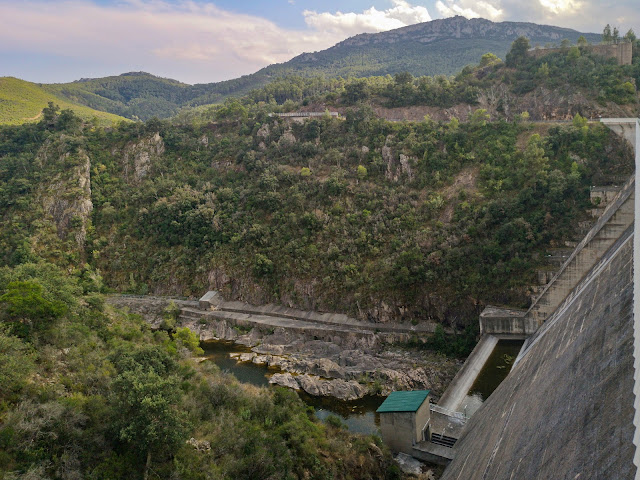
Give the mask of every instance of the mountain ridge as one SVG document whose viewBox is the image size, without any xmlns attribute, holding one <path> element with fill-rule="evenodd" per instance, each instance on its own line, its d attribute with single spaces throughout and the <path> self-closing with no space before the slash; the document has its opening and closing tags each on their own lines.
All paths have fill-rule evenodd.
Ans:
<svg viewBox="0 0 640 480">
<path fill-rule="evenodd" d="M 527 36 L 533 46 L 560 41 L 565 38 L 574 44 L 582 34 L 592 43 L 600 40 L 600 35 L 580 32 L 566 28 L 522 22 L 494 22 L 484 19 L 469 19 L 458 16 L 408 26 L 384 32 L 353 36 L 325 50 L 301 54 L 284 63 L 269 65 L 252 74 L 221 82 L 190 85 L 177 80 L 159 77 L 146 72 L 129 72 L 115 76 L 79 80 L 63 84 L 41 84 L 42 88 L 71 102 L 132 119 L 146 120 L 153 117 L 166 118 L 173 116 L 182 108 L 220 103 L 230 97 L 237 97 L 264 86 L 279 78 L 291 76 L 337 78 L 380 76 L 408 72 L 415 76 L 454 75 L 470 64 L 477 64 L 483 54 L 490 52 L 503 59 L 511 46 L 512 41 L 521 36 Z"/>
<path fill-rule="evenodd" d="M 456 34 L 453 38 L 463 38 L 465 33 L 478 34 L 478 28 L 485 27 L 486 30 L 497 31 L 500 26 L 509 28 L 501 35 L 506 39 L 510 39 L 514 36 L 525 36 L 533 42 L 545 39 L 557 41 L 567 37 L 570 41 L 574 36 L 576 40 L 580 35 L 591 36 L 593 41 L 600 38 L 600 34 L 577 31 L 569 28 L 550 25 L 542 25 L 529 22 L 517 22 L 511 21 L 495 22 L 482 18 L 467 19 L 462 16 L 456 16 L 445 19 L 438 19 L 407 26 L 392 30 L 372 34 L 368 33 L 359 34 L 339 42 L 335 46 L 348 45 L 355 45 L 356 40 L 372 40 L 376 43 L 383 42 L 388 37 L 393 39 L 405 33 L 423 32 L 431 30 L 439 33 L 449 28 L 454 27 Z M 475 38 L 475 35 L 467 35 L 466 38 Z M 461 24 L 466 24 L 462 29 Z"/>
</svg>

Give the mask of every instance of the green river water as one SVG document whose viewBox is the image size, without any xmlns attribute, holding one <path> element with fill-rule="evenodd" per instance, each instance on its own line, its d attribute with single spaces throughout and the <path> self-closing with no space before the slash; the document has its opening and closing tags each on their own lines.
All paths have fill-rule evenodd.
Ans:
<svg viewBox="0 0 640 480">
<path fill-rule="evenodd" d="M 374 412 L 384 400 L 384 397 L 369 396 L 353 402 L 340 401 L 333 398 L 311 396 L 303 392 L 299 392 L 300 397 L 305 403 L 314 407 L 317 417 L 324 421 L 330 414 L 339 417 L 349 430 L 356 433 L 373 434 L 380 435 L 379 424 L 379 415 Z M 500 340 L 496 346 L 472 387 L 461 408 L 469 416 L 473 414 L 497 387 L 508 374 L 523 342 Z M 203 356 L 217 364 L 221 370 L 233 374 L 239 381 L 261 387 L 271 388 L 267 377 L 280 371 L 279 370 L 247 362 L 238 362 L 230 357 L 230 353 L 243 353 L 250 352 L 251 348 L 226 341 L 208 341 L 201 344 L 205 352 Z"/>
<path fill-rule="evenodd" d="M 374 412 L 384 400 L 384 397 L 369 396 L 356 401 L 348 402 L 325 397 L 317 397 L 309 395 L 303 392 L 299 392 L 300 397 L 305 403 L 314 407 L 317 417 L 323 421 L 330 415 L 334 415 L 340 418 L 350 431 L 357 433 L 372 434 L 380 435 L 379 426 L 379 415 Z M 274 373 L 279 373 L 278 369 L 271 369 L 264 365 L 259 365 L 248 362 L 238 362 L 228 355 L 232 353 L 238 353 L 251 352 L 250 348 L 230 342 L 222 341 L 208 341 L 200 344 L 205 351 L 204 356 L 218 365 L 221 370 L 233 374 L 239 381 L 257 386 L 271 387 L 267 378 Z"/>
</svg>

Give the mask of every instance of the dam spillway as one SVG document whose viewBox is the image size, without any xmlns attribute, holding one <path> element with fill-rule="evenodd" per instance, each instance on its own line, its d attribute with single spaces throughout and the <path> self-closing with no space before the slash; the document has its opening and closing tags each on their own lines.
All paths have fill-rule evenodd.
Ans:
<svg viewBox="0 0 640 480">
<path fill-rule="evenodd" d="M 623 214 L 625 222 L 614 222 L 619 234 L 605 236 L 609 244 L 603 255 L 595 257 L 593 265 L 573 277 L 578 282 L 570 288 L 565 285 L 563 298 L 545 303 L 544 308 L 557 301 L 557 306 L 538 317 L 543 323 L 525 344 L 510 374 L 470 420 L 453 448 L 454 458 L 442 477 L 446 480 L 557 478 L 568 479 L 638 479 L 638 470 L 634 462 L 637 419 L 636 398 L 637 354 L 640 342 L 634 338 L 640 302 L 634 302 L 634 290 L 638 288 L 640 273 L 637 268 L 640 255 L 640 239 L 634 230 L 640 213 L 636 205 L 638 185 L 631 180 L 625 187 L 629 197 L 611 210 L 612 216 Z M 640 163 L 640 126 L 637 119 L 607 119 L 604 123 L 630 141 L 636 150 L 636 171 Z"/>
<path fill-rule="evenodd" d="M 629 479 L 634 477 L 633 454 L 633 315 L 632 228 L 630 228 L 579 287 L 577 294 L 569 298 L 548 321 L 548 326 L 524 354 L 506 379 L 470 420 L 455 448 L 455 457 L 442 479 L 581 478 Z"/>
</svg>

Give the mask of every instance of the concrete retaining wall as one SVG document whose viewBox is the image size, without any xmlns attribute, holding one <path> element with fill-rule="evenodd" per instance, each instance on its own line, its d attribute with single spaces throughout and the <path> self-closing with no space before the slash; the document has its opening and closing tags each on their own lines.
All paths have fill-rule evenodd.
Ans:
<svg viewBox="0 0 640 480">
<path fill-rule="evenodd" d="M 483 335 L 463 366 L 438 402 L 438 406 L 450 410 L 456 411 L 462 401 L 469 391 L 482 368 L 493 351 L 498 341 L 497 337 L 490 335 Z"/>
<path fill-rule="evenodd" d="M 487 306 L 480 315 L 480 334 L 498 335 L 515 339 L 523 339 L 532 334 L 538 329 L 538 323 L 532 318 L 526 316 L 526 311 L 522 310 L 502 308 L 490 306 Z"/>
</svg>

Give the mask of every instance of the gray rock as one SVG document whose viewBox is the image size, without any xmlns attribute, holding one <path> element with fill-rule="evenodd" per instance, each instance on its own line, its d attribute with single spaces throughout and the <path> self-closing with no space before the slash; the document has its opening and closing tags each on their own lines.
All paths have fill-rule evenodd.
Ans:
<svg viewBox="0 0 640 480">
<path fill-rule="evenodd" d="M 269 378 L 269 383 L 292 389 L 299 390 L 300 386 L 298 382 L 294 376 L 289 373 L 280 374 L 276 373 Z"/>
<path fill-rule="evenodd" d="M 367 394 L 368 390 L 366 387 L 354 381 L 336 380 L 327 380 L 317 377 L 305 374 L 297 377 L 298 383 L 303 390 L 311 395 L 333 397 L 342 400 L 355 400 L 361 398 Z"/>
</svg>

